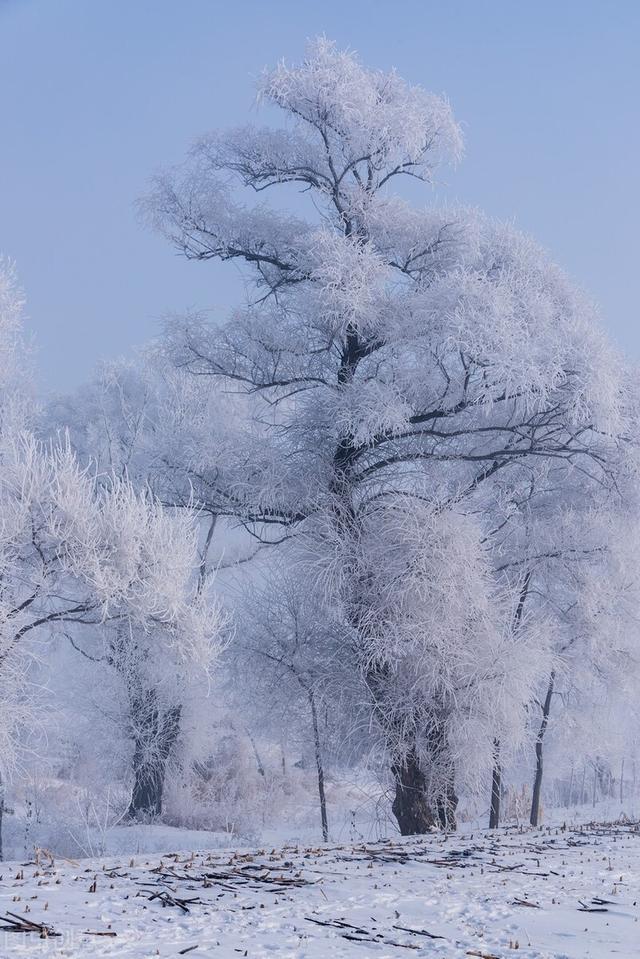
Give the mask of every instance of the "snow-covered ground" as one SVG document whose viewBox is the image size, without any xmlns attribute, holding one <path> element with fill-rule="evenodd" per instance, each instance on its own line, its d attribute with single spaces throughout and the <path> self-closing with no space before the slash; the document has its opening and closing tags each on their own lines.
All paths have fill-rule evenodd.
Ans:
<svg viewBox="0 0 640 959">
<path fill-rule="evenodd" d="M 1 864 L 0 909 L 4 924 L 28 922 L 49 927 L 45 939 L 36 931 L 0 931 L 0 956 L 112 956 L 138 958 L 158 956 L 283 957 L 388 957 L 411 953 L 419 957 L 572 957 L 637 957 L 640 949 L 640 827 L 625 823 L 463 833 L 456 835 L 316 847 L 286 846 L 276 849 L 223 851 L 54 862 L 42 851 L 33 862 Z"/>
</svg>

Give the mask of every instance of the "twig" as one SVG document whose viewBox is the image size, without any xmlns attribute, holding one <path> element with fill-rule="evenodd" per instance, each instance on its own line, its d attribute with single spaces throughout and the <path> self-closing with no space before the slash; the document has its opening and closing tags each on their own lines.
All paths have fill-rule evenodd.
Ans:
<svg viewBox="0 0 640 959">
<path fill-rule="evenodd" d="M 430 933 L 429 931 L 422 929 L 414 929 L 398 925 L 394 925 L 393 928 L 399 931 L 403 931 L 417 935 L 425 936 L 431 939 L 445 939 L 446 937 L 439 935 Z"/>
<path fill-rule="evenodd" d="M 541 908 L 539 904 L 531 902 L 527 900 L 522 899 L 518 897 L 515 897 L 513 903 L 515 905 L 538 909 Z"/>
</svg>

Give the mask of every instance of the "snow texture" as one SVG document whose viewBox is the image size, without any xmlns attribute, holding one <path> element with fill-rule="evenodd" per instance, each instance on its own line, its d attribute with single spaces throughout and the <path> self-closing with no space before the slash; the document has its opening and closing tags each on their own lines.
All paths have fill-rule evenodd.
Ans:
<svg viewBox="0 0 640 959">
<path fill-rule="evenodd" d="M 4 863 L 0 903 L 4 926 L 14 919 L 48 926 L 50 935 L 43 939 L 37 930 L 0 932 L 0 956 L 118 956 L 136 959 L 155 956 L 199 955 L 263 957 L 392 957 L 406 954 L 443 959 L 464 956 L 533 959 L 585 959 L 589 957 L 636 957 L 640 885 L 640 829 L 628 821 L 551 826 L 537 830 L 512 828 L 493 833 L 479 832 L 317 847 L 289 846 L 273 849 L 168 854 L 164 856 L 53 861 L 42 850 L 32 863 Z"/>
</svg>

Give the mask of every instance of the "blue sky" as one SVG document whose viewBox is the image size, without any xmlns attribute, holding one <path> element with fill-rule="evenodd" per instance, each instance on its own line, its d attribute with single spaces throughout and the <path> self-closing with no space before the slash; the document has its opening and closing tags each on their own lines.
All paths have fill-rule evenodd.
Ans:
<svg viewBox="0 0 640 959">
<path fill-rule="evenodd" d="M 306 38 L 322 33 L 358 51 L 367 65 L 385 69 L 395 66 L 410 81 L 447 94 L 466 133 L 466 157 L 459 169 L 445 173 L 438 196 L 473 204 L 532 233 L 601 305 L 604 321 L 621 347 L 640 359 L 640 332 L 636 319 L 640 288 L 637 238 L 640 209 L 638 179 L 640 74 L 637 66 L 640 6 L 636 0 L 536 0 L 395 0 L 327 0 L 323 3 L 279 0 L 0 0 L 0 131 L 0 250 L 15 259 L 28 296 L 28 327 L 35 332 L 43 381 L 50 389 L 65 390 L 84 380 L 100 358 L 121 356 L 156 333 L 162 313 L 197 307 L 221 316 L 243 293 L 236 268 L 186 262 L 137 222 L 133 206 L 153 171 L 181 159 L 192 138 L 209 129 L 244 123 L 254 115 L 254 83 L 262 67 L 282 58 L 299 59 Z"/>
</svg>

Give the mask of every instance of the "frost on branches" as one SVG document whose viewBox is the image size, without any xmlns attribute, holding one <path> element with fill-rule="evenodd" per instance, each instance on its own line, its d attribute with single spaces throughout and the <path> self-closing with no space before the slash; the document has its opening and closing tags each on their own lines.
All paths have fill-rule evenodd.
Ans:
<svg viewBox="0 0 640 959">
<path fill-rule="evenodd" d="M 403 833 L 421 832 L 437 823 L 454 826 L 457 785 L 471 781 L 522 744 L 527 713 L 565 663 L 566 644 L 556 637 L 582 599 L 577 581 L 580 529 L 588 539 L 582 556 L 606 578 L 607 526 L 588 523 L 597 509 L 614 513 L 621 501 L 616 475 L 626 454 L 619 440 L 631 421 L 623 366 L 604 338 L 591 305 L 530 239 L 469 210 L 410 206 L 399 192 L 408 178 L 429 183 L 442 163 L 458 161 L 463 138 L 446 101 L 407 84 L 396 75 L 365 70 L 356 57 L 322 39 L 311 44 L 300 66 L 282 64 L 262 77 L 260 98 L 282 110 L 284 125 L 278 130 L 248 127 L 199 139 L 184 166 L 160 178 L 142 205 L 153 223 L 187 258 L 241 261 L 255 294 L 221 331 L 195 316 L 170 322 L 165 349 L 177 367 L 202 377 L 218 377 L 242 394 L 256 421 L 256 454 L 240 482 L 216 484 L 215 497 L 262 541 L 282 540 L 314 573 L 317 588 L 341 608 L 369 691 L 371 713 L 384 732 L 395 783 L 394 812 Z M 291 183 L 309 207 L 307 220 L 286 212 Z M 238 200 L 238 184 L 271 200 L 245 206 Z"/>
<path fill-rule="evenodd" d="M 67 442 L 41 442 L 30 431 L 29 403 L 16 378 L 22 367 L 20 329 L 20 300 L 5 264 L 0 272 L 0 337 L 3 347 L 0 393 L 0 664 L 1 772 L 6 781 L 15 760 L 17 727 L 30 715 L 28 669 L 33 640 L 56 632 L 91 659 L 107 658 L 129 683 L 143 670 L 148 685 L 162 690 L 175 675 L 208 672 L 222 646 L 223 619 L 219 609 L 194 596 L 193 582 L 199 549 L 190 516 L 168 512 L 148 490 L 136 490 L 126 478 L 80 466 Z M 146 799 L 150 799 L 148 767 L 141 772 Z"/>
</svg>

